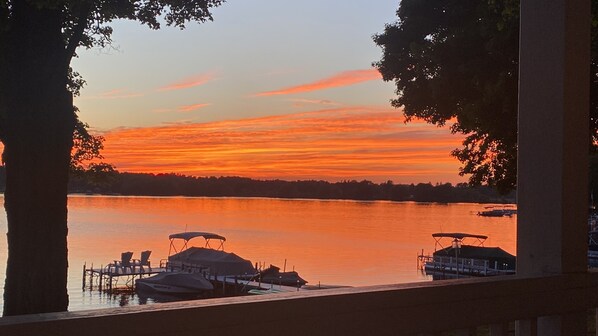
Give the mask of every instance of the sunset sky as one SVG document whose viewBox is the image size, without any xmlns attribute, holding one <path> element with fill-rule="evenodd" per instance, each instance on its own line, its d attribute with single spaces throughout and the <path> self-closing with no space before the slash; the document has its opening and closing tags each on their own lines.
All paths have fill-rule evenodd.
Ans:
<svg viewBox="0 0 598 336">
<path fill-rule="evenodd" d="M 202 24 L 189 24 L 186 30 L 171 28 L 153 31 L 134 22 L 114 22 L 113 46 L 102 49 L 80 50 L 72 66 L 87 80 L 87 85 L 75 102 L 81 111 L 80 118 L 106 137 L 104 154 L 106 162 L 114 164 L 119 171 L 163 173 L 171 172 L 200 176 L 242 176 L 264 179 L 322 179 L 333 181 L 352 179 L 368 179 L 377 182 L 392 180 L 396 183 L 437 182 L 462 182 L 465 178 L 457 176 L 459 162 L 450 156 L 450 151 L 459 146 L 461 138 L 450 134 L 449 130 L 417 122 L 405 124 L 401 111 L 391 107 L 389 101 L 394 95 L 394 84 L 382 82 L 380 74 L 370 66 L 380 58 L 381 50 L 372 42 L 372 35 L 382 31 L 385 24 L 395 20 L 398 0 L 308 0 L 300 1 L 278 0 L 229 1 L 213 11 L 215 21 Z"/>
</svg>

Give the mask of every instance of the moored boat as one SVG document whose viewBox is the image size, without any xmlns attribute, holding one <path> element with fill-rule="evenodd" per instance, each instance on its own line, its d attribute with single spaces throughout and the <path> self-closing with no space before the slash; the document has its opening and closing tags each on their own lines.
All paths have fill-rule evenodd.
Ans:
<svg viewBox="0 0 598 336">
<path fill-rule="evenodd" d="M 431 275 L 436 279 L 456 278 L 460 277 L 506 275 L 515 274 L 516 262 L 516 257 L 500 248 L 501 247 L 485 247 L 484 242 L 488 237 L 484 235 L 480 235 L 464 233 L 435 233 L 432 235 L 435 240 L 435 250 L 432 256 L 419 256 L 426 274 Z"/>
<path fill-rule="evenodd" d="M 171 270 L 178 270 L 204 273 L 213 276 L 224 276 L 245 278 L 254 276 L 258 273 L 249 260 L 247 260 L 231 252 L 225 252 L 223 246 L 226 238 L 217 234 L 204 232 L 185 232 L 169 235 L 170 247 L 167 268 Z M 190 240 L 200 237 L 205 239 L 205 243 L 204 247 L 188 246 Z M 217 245 L 215 249 L 211 245 L 215 239 Z M 183 242 L 177 245 L 177 241 Z"/>
<path fill-rule="evenodd" d="M 193 273 L 173 271 L 172 272 L 166 271 L 151 277 L 139 279 L 136 280 L 136 289 L 141 291 L 146 290 L 169 294 L 194 294 L 213 290 L 213 286 L 211 282 L 205 278 L 201 273 Z"/>
<path fill-rule="evenodd" d="M 492 208 L 494 209 L 485 210 L 477 212 L 478 217 L 479 216 L 486 217 L 512 217 L 512 216 L 517 214 L 517 210 L 512 208 Z"/>
<path fill-rule="evenodd" d="M 300 287 L 308 283 L 307 281 L 300 277 L 296 271 L 286 271 L 280 272 L 280 268 L 271 264 L 269 267 L 259 272 L 257 281 L 264 283 L 274 284 L 288 286 L 296 287 Z"/>
</svg>

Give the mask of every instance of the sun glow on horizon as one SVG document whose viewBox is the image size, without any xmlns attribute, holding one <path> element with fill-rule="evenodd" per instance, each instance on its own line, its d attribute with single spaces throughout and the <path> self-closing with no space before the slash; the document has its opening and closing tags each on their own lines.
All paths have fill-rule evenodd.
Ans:
<svg viewBox="0 0 598 336">
<path fill-rule="evenodd" d="M 241 176 L 260 179 L 283 179 L 287 180 L 318 179 L 333 181 L 352 179 L 366 179 L 381 183 L 389 179 L 399 183 L 434 182 L 460 182 L 464 180 L 456 174 L 460 163 L 450 155 L 450 151 L 459 145 L 461 138 L 452 134 L 447 130 L 416 121 L 405 124 L 402 114 L 395 109 L 371 107 L 340 107 L 315 111 L 236 120 L 230 120 L 204 123 L 172 124 L 153 127 L 118 129 L 105 133 L 105 160 L 113 164 L 121 171 L 155 173 L 177 173 L 195 176 Z"/>
</svg>

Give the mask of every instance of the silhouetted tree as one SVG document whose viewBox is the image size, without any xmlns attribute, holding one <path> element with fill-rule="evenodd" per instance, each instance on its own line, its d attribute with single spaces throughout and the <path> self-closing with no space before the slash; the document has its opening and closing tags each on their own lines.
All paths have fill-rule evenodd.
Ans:
<svg viewBox="0 0 598 336">
<path fill-rule="evenodd" d="M 446 0 L 402 0 L 397 12 L 398 21 L 387 25 L 384 32 L 375 36 L 374 40 L 383 50 L 382 59 L 374 64 L 387 81 L 395 81 L 397 98 L 392 101 L 393 107 L 402 107 L 407 120 L 420 117 L 430 123 L 442 126 L 449 122 L 452 133 L 462 133 L 466 135 L 462 148 L 453 150 L 452 154 L 464 164 L 460 170 L 460 175 L 470 175 L 470 184 L 486 183 L 506 192 L 514 188 L 516 184 L 518 69 L 519 0 L 499 1 L 488 0 L 476 1 Z M 598 59 L 597 0 L 592 0 L 594 21 L 592 34 L 591 119 L 590 123 L 593 145 L 598 141 Z"/>
<path fill-rule="evenodd" d="M 8 256 L 4 298 L 4 315 L 9 315 L 66 310 L 68 305 L 67 284 L 67 186 L 74 130 L 77 124 L 72 97 L 84 82 L 69 66 L 77 47 L 103 46 L 111 42 L 112 28 L 108 25 L 115 19 L 137 20 L 153 29 L 159 29 L 161 19 L 168 25 L 184 28 L 186 22 L 212 20 L 210 8 L 220 5 L 223 0 L 116 0 L 112 1 L 96 0 L 0 0 L 0 139 L 4 145 L 3 157 L 6 168 L 5 206 L 8 222 Z"/>
<path fill-rule="evenodd" d="M 71 173 L 78 174 L 83 172 L 89 168 L 89 162 L 98 159 L 104 159 L 100 151 L 104 148 L 103 144 L 104 140 L 102 136 L 90 134 L 88 130 L 90 126 L 77 119 L 75 125 L 73 133 L 73 148 L 71 152 L 71 156 L 70 165 Z"/>
</svg>

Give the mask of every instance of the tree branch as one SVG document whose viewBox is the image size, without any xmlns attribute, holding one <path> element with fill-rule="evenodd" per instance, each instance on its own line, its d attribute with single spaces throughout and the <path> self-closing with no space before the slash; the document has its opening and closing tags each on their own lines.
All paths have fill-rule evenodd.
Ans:
<svg viewBox="0 0 598 336">
<path fill-rule="evenodd" d="M 81 12 L 78 18 L 77 25 L 73 28 L 73 32 L 69 40 L 65 50 L 65 64 L 67 70 L 71 60 L 75 53 L 77 47 L 78 47 L 88 23 L 89 16 L 91 8 L 91 1 L 86 1 L 82 3 Z"/>
</svg>

